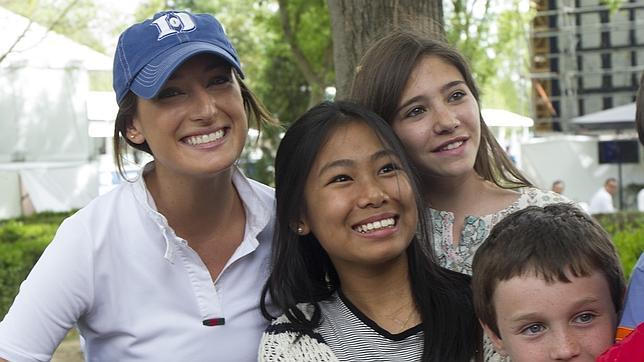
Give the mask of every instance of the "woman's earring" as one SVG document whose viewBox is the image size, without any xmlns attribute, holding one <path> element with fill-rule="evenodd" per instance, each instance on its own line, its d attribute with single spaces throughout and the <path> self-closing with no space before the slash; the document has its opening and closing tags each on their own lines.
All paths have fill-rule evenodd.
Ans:
<svg viewBox="0 0 644 362">
<path fill-rule="evenodd" d="M 300 235 L 302 235 L 304 232 L 303 226 L 302 225 L 298 225 L 297 228 L 297 233 Z"/>
</svg>

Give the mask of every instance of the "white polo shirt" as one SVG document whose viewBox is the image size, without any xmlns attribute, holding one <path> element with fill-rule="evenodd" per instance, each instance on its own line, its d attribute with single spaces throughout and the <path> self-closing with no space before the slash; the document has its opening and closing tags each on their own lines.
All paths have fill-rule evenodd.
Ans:
<svg viewBox="0 0 644 362">
<path fill-rule="evenodd" d="M 613 205 L 612 195 L 606 191 L 605 187 L 601 187 L 593 196 L 589 204 L 589 214 L 606 213 L 611 213 L 616 211 Z"/>
<path fill-rule="evenodd" d="M 260 292 L 268 276 L 274 213 L 274 193 L 271 188 L 246 178 L 238 169 L 234 171 L 233 182 L 244 204 L 246 215 L 244 238 L 214 283 L 204 263 L 186 241 L 176 236 L 163 215 L 159 214 L 141 176 L 135 183 L 126 183 L 98 198 L 62 223 L 55 237 L 23 284 L 10 310 L 0 325 L 0 356 L 11 361 L 48 361 L 57 346 L 76 322 L 84 341 L 86 359 L 92 361 L 256 361 L 260 337 L 268 323 L 262 316 L 259 308 Z M 225 317 L 225 325 L 205 326 L 203 320 Z"/>
</svg>

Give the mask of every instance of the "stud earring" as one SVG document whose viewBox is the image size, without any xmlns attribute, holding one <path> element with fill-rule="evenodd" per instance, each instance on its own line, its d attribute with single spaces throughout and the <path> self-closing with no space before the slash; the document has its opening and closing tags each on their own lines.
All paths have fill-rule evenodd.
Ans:
<svg viewBox="0 0 644 362">
<path fill-rule="evenodd" d="M 297 233 L 300 235 L 302 235 L 304 232 L 303 226 L 302 225 L 298 225 L 297 229 Z"/>
</svg>

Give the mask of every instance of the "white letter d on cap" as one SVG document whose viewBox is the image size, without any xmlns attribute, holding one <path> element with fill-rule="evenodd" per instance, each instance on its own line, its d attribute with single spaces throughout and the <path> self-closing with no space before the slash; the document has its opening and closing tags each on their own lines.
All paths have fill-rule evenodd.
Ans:
<svg viewBox="0 0 644 362">
<path fill-rule="evenodd" d="M 157 40 L 160 40 L 170 35 L 181 32 L 188 32 L 192 31 L 197 27 L 189 15 L 185 13 L 178 12 L 176 13 L 172 13 L 166 14 L 152 22 L 156 26 L 159 33 Z"/>
</svg>

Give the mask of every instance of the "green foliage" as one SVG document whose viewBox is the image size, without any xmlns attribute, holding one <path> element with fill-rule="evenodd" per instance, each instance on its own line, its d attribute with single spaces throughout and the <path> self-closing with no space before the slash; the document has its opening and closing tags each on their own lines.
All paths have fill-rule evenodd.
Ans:
<svg viewBox="0 0 644 362">
<path fill-rule="evenodd" d="M 42 213 L 34 216 L 0 221 L 0 316 L 4 316 L 16 295 L 20 285 L 53 237 L 59 225 L 70 213 Z"/>
<path fill-rule="evenodd" d="M 445 3 L 446 35 L 449 42 L 457 47 L 469 61 L 478 85 L 481 90 L 483 105 L 488 108 L 502 108 L 522 114 L 529 114 L 529 91 L 531 83 L 524 75 L 529 72 L 529 25 L 534 13 L 521 8 L 521 1 L 515 0 L 510 1 L 486 0 L 482 2 L 474 0 L 451 0 Z"/>
<path fill-rule="evenodd" d="M 608 7 L 611 13 L 615 13 L 619 8 L 621 5 L 623 1 L 624 0 L 601 0 L 599 3 Z"/>
<path fill-rule="evenodd" d="M 595 216 L 598 221 L 611 236 L 619 255 L 625 273 L 628 278 L 640 255 L 644 252 L 644 213 L 638 212 L 622 212 L 613 214 L 603 214 Z"/>
<path fill-rule="evenodd" d="M 0 220 L 0 227 L 3 227 L 6 223 L 19 222 L 26 225 L 47 225 L 51 224 L 57 228 L 60 223 L 65 219 L 77 211 L 78 210 L 72 210 L 68 212 L 43 212 L 39 213 L 29 216 L 24 216 L 12 219 L 4 220 Z M 0 243 L 4 241 L 0 236 Z"/>
<path fill-rule="evenodd" d="M 491 37 L 490 26 L 495 20 L 496 14 L 489 11 L 492 0 L 485 0 L 481 13 L 475 17 L 472 7 L 474 3 L 468 0 L 451 0 L 448 5 L 451 5 L 450 11 L 446 17 L 446 36 L 448 41 L 459 49 L 470 62 L 470 64 L 475 74 L 480 87 L 483 87 L 487 82 L 488 78 L 494 74 L 495 68 L 488 51 L 492 49 L 494 44 L 494 39 Z"/>
<path fill-rule="evenodd" d="M 294 41 L 301 50 L 306 61 L 319 82 L 307 80 L 298 66 L 281 26 L 279 13 L 265 13 L 261 20 L 265 27 L 267 34 L 271 34 L 270 41 L 264 44 L 265 48 L 263 56 L 266 65 L 260 70 L 260 86 L 256 89 L 258 93 L 276 113 L 279 119 L 288 125 L 307 109 L 322 100 L 325 87 L 334 85 L 331 33 L 330 21 L 325 1 L 321 0 L 310 1 L 300 0 L 285 1 L 289 16 L 289 21 L 295 37 Z"/>
</svg>

